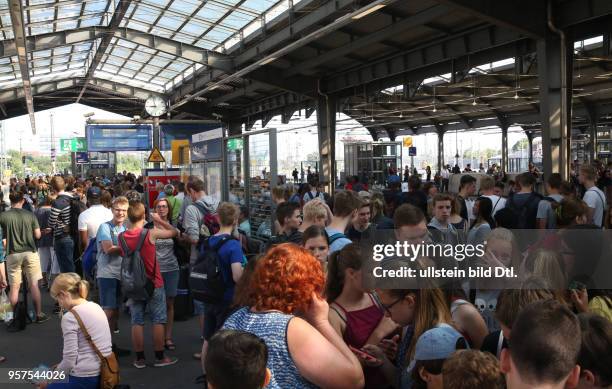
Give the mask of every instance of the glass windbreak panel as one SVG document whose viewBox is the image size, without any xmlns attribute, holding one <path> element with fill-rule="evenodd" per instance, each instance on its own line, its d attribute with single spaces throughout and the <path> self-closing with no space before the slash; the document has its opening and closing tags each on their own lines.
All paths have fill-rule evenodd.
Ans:
<svg viewBox="0 0 612 389">
<path fill-rule="evenodd" d="M 219 162 L 208 162 L 204 163 L 204 174 L 206 185 L 206 192 L 214 199 L 217 204 L 221 201 L 222 196 L 221 191 L 222 185 L 221 181 L 222 175 L 222 164 L 219 160 Z"/>
<path fill-rule="evenodd" d="M 232 139 L 228 139 L 226 144 L 227 166 L 229 190 L 229 201 L 238 205 L 246 205 L 246 193 L 244 167 L 243 163 L 244 159 L 244 150 L 242 138 L 234 138 Z"/>
<path fill-rule="evenodd" d="M 250 198 L 249 204 L 250 222 L 252 235 L 258 238 L 265 240 L 269 239 L 272 234 L 272 224 L 271 220 L 272 206 L 270 182 L 270 158 L 269 133 L 260 133 L 249 137 L 249 162 L 250 166 L 249 177 L 250 186 L 249 191 Z"/>
<path fill-rule="evenodd" d="M 213 199 L 216 207 L 221 201 L 221 191 L 222 163 L 219 161 L 207 161 L 209 162 L 198 163 L 194 163 L 188 168 L 181 169 L 181 174 L 184 179 L 190 175 L 204 180 L 206 193 Z"/>
</svg>

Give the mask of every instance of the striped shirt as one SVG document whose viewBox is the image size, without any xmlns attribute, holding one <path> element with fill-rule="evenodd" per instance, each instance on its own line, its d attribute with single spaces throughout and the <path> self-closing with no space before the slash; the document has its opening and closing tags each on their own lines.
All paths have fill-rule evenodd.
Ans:
<svg viewBox="0 0 612 389">
<path fill-rule="evenodd" d="M 49 227 L 53 229 L 54 237 L 58 239 L 70 235 L 71 213 L 71 200 L 74 198 L 69 194 L 63 191 L 52 204 L 52 206 L 48 222 Z"/>
</svg>

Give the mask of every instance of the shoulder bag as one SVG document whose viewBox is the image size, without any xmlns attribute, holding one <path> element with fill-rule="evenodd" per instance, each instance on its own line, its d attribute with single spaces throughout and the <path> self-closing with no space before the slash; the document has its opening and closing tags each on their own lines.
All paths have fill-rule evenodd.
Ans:
<svg viewBox="0 0 612 389">
<path fill-rule="evenodd" d="M 73 308 L 69 311 L 74 315 L 85 338 L 96 353 L 100 359 L 101 363 L 100 372 L 100 389 L 112 389 L 120 382 L 119 373 L 119 369 L 118 362 L 114 353 L 112 352 L 108 356 L 104 357 L 96 346 L 81 319 Z"/>
</svg>

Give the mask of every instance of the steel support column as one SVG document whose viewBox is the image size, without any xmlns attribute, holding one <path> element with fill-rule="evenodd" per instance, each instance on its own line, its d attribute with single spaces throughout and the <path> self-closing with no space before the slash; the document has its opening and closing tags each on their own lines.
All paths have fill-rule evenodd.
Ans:
<svg viewBox="0 0 612 389">
<path fill-rule="evenodd" d="M 590 141 L 589 152 L 590 162 L 591 162 L 597 159 L 597 127 L 598 123 L 597 122 L 597 118 L 594 119 L 596 120 L 591 120 L 589 124 L 589 137 Z"/>
<path fill-rule="evenodd" d="M 335 167 L 335 146 L 336 124 L 336 100 L 331 96 L 319 96 L 317 104 L 317 124 L 320 162 L 319 175 L 319 180 L 327 183 L 327 192 L 332 194 L 335 187 L 336 176 Z"/>
<path fill-rule="evenodd" d="M 555 172 L 560 173 L 563 179 L 569 179 L 570 148 L 569 143 L 571 131 L 572 71 L 572 64 L 573 48 L 568 47 L 574 42 L 568 37 L 561 37 L 551 32 L 545 38 L 537 42 L 539 92 L 541 108 L 540 110 L 542 127 L 543 171 L 545 178 Z"/>
<path fill-rule="evenodd" d="M 581 100 L 585 108 L 589 122 L 589 159 L 591 162 L 597 158 L 597 129 L 599 118 L 599 110 L 596 104 L 587 100 L 583 98 Z"/>
<path fill-rule="evenodd" d="M 531 131 L 525 131 L 528 142 L 528 162 L 531 163 L 533 162 L 533 143 L 534 133 Z"/>
<path fill-rule="evenodd" d="M 443 143 L 444 137 L 444 130 L 439 129 L 437 132 L 438 147 L 437 166 L 438 170 L 437 171 L 439 175 L 444 167 L 444 141 Z"/>
<path fill-rule="evenodd" d="M 502 155 L 501 162 L 501 168 L 502 172 L 508 172 L 508 126 L 504 125 L 501 129 L 502 129 L 502 148 L 501 153 L 502 151 L 501 157 Z"/>
</svg>

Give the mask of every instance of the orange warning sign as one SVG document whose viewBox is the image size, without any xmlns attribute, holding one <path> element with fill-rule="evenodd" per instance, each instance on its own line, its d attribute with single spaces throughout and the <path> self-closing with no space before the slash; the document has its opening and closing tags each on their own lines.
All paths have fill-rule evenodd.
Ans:
<svg viewBox="0 0 612 389">
<path fill-rule="evenodd" d="M 165 162 L 165 160 L 159 149 L 156 147 L 154 147 L 149 156 L 147 161 L 150 163 L 161 163 Z"/>
</svg>

